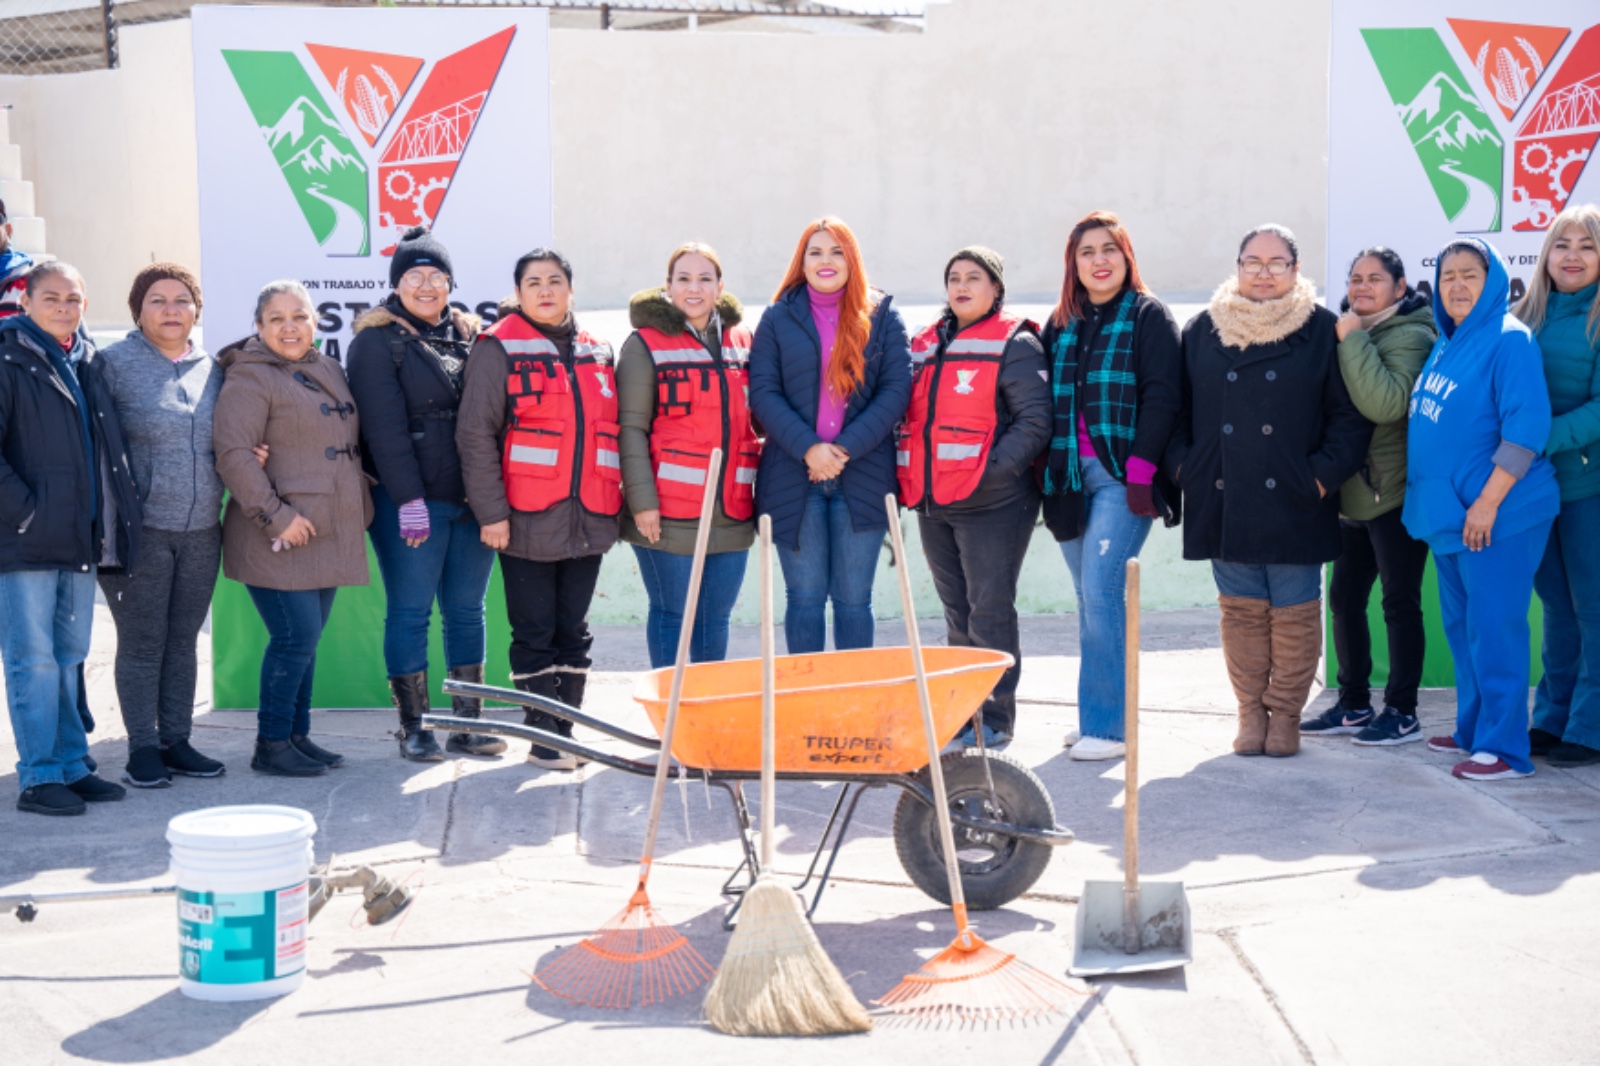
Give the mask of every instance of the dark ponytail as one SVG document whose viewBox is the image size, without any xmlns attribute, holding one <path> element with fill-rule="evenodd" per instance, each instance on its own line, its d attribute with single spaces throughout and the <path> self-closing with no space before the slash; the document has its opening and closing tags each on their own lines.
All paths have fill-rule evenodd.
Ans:
<svg viewBox="0 0 1600 1066">
<path fill-rule="evenodd" d="M 1346 271 L 1347 278 L 1359 261 L 1369 257 L 1377 259 L 1385 273 L 1390 277 L 1391 281 L 1405 283 L 1405 290 L 1401 298 L 1402 300 L 1414 294 L 1415 290 L 1407 281 L 1402 257 L 1388 246 L 1374 245 L 1358 252 L 1352 259 Z M 1341 299 L 1340 313 L 1349 311 L 1349 301 L 1347 296 Z"/>
</svg>

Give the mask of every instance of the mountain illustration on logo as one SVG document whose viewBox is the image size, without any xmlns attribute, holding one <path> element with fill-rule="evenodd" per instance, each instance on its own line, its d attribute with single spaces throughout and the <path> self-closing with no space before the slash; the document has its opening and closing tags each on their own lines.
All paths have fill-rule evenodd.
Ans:
<svg viewBox="0 0 1600 1066">
<path fill-rule="evenodd" d="M 320 95 L 293 52 L 223 51 L 226 61 L 300 209 L 320 246 L 330 255 L 365 256 L 370 248 L 368 167 L 335 118 L 314 102 Z"/>
<path fill-rule="evenodd" d="M 1504 176 L 1504 142 L 1436 32 L 1431 29 L 1365 29 L 1361 32 L 1440 206 L 1459 232 L 1487 232 L 1499 229 L 1501 194 Z"/>
</svg>

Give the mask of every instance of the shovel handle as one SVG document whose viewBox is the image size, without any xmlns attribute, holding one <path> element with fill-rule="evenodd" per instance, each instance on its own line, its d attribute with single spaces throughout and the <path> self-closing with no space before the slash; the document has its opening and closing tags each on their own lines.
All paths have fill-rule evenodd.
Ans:
<svg viewBox="0 0 1600 1066">
<path fill-rule="evenodd" d="M 1123 929 L 1124 949 L 1127 954 L 1137 954 L 1141 947 L 1138 871 L 1138 839 L 1139 741 L 1138 718 L 1140 663 L 1140 565 L 1137 558 L 1130 558 L 1126 565 L 1125 592 L 1126 631 L 1125 648 L 1125 764 L 1124 855 L 1125 879 Z"/>
</svg>

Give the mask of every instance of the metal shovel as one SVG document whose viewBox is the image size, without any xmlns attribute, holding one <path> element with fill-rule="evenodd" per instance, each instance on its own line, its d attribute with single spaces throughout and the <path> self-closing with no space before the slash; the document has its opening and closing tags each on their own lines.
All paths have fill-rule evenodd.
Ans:
<svg viewBox="0 0 1600 1066">
<path fill-rule="evenodd" d="M 1126 578 L 1126 644 L 1124 862 L 1124 881 L 1087 881 L 1077 908 L 1074 960 L 1069 972 L 1076 977 L 1156 971 L 1187 965 L 1192 959 L 1192 929 L 1188 902 L 1182 882 L 1140 882 L 1138 878 L 1138 727 L 1140 627 L 1138 559 L 1128 560 Z"/>
</svg>

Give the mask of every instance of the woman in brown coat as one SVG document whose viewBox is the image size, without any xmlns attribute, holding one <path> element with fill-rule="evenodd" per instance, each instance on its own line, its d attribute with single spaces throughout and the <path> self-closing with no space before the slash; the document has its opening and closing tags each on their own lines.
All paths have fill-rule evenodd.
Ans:
<svg viewBox="0 0 1600 1066">
<path fill-rule="evenodd" d="M 306 290 L 296 281 L 276 281 L 261 289 L 255 316 L 257 334 L 223 349 L 218 358 L 227 375 L 216 405 L 214 440 L 218 472 L 231 496 L 223 520 L 223 568 L 225 576 L 245 584 L 270 636 L 261 672 L 257 742 L 251 768 L 266 774 L 309 777 L 341 764 L 343 758 L 312 743 L 307 736 L 317 646 L 338 586 L 369 583 L 364 531 L 373 516 L 369 488 L 360 463 L 359 423 L 342 369 L 314 349 L 316 314 Z M 267 457 L 263 465 L 254 449 L 264 444 Z"/>
</svg>

